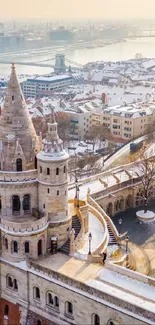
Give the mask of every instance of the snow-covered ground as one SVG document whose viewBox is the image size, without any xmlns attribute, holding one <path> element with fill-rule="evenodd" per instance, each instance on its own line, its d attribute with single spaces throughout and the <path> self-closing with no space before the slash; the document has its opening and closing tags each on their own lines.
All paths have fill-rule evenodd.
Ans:
<svg viewBox="0 0 155 325">
<path fill-rule="evenodd" d="M 103 227 L 101 223 L 93 214 L 89 212 L 89 218 L 88 222 L 89 226 L 88 232 L 84 235 L 85 243 L 82 249 L 81 249 L 77 252 L 85 256 L 88 254 L 89 248 L 89 243 L 88 236 L 90 232 L 92 234 L 91 249 L 92 252 L 98 248 L 102 242 L 103 241 L 104 231 Z"/>
</svg>

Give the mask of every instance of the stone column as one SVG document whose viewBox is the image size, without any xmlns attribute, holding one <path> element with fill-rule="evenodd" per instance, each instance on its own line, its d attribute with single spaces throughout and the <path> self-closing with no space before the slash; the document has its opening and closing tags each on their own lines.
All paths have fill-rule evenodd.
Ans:
<svg viewBox="0 0 155 325">
<path fill-rule="evenodd" d="M 26 325 L 27 323 L 27 318 L 28 312 L 27 308 L 26 308 L 22 306 L 19 307 L 20 315 L 20 325 Z"/>
</svg>

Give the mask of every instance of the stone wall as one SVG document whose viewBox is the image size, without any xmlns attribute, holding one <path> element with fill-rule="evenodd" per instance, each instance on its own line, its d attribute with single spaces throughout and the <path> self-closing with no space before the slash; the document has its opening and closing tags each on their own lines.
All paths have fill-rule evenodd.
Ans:
<svg viewBox="0 0 155 325">
<path fill-rule="evenodd" d="M 128 302 L 123 301 L 120 299 L 109 295 L 78 281 L 71 279 L 68 277 L 40 266 L 32 262 L 29 272 L 17 269 L 16 267 L 1 262 L 2 283 L 1 288 L 1 296 L 13 303 L 19 304 L 28 309 L 28 314 L 36 314 L 39 320 L 44 319 L 48 321 L 46 324 L 51 325 L 50 321 L 56 324 L 91 324 L 92 318 L 94 313 L 99 314 L 101 325 L 106 325 L 110 319 L 116 320 L 120 325 L 129 324 L 133 325 L 152 324 L 155 319 L 155 314 L 147 312 L 142 308 L 139 308 Z M 6 287 L 6 279 L 7 273 L 15 277 L 18 281 L 18 292 L 15 292 Z M 59 300 L 59 307 L 51 306 L 47 304 L 47 293 L 51 293 L 53 297 L 57 296 Z M 68 315 L 66 308 L 66 303 L 67 301 L 71 302 L 73 307 L 73 315 Z M 40 299 L 35 298 L 34 293 L 34 287 L 38 287 L 40 290 Z M 146 321 L 143 319 L 149 319 Z"/>
</svg>

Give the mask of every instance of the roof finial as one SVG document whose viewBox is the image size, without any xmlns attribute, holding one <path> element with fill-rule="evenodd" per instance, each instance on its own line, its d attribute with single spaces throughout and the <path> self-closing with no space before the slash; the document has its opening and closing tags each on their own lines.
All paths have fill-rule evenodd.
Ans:
<svg viewBox="0 0 155 325">
<path fill-rule="evenodd" d="M 14 73 L 15 69 L 15 63 L 13 61 L 11 64 L 11 69 Z"/>
<path fill-rule="evenodd" d="M 49 104 L 49 107 L 51 110 L 50 123 L 56 123 L 55 119 L 54 106 L 53 108 L 51 104 Z"/>
</svg>

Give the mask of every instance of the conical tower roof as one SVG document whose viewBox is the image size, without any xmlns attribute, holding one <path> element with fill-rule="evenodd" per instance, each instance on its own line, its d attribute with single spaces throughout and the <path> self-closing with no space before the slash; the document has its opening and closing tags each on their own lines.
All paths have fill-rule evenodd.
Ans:
<svg viewBox="0 0 155 325">
<path fill-rule="evenodd" d="M 24 154 L 26 163 L 24 170 L 25 169 L 33 168 L 33 163 L 35 152 L 39 150 L 39 140 L 36 134 L 24 97 L 20 86 L 17 77 L 14 63 L 12 63 L 10 79 L 9 80 L 1 116 L 0 119 L 0 131 L 1 149 L 3 153 L 5 160 L 5 166 L 2 168 L 5 170 L 15 170 L 15 159 L 16 141 L 18 140 Z"/>
<path fill-rule="evenodd" d="M 57 129 L 57 123 L 55 119 L 55 115 L 54 110 L 51 106 L 51 113 L 48 125 L 48 130 L 46 138 L 43 141 L 43 151 L 39 153 L 38 152 L 37 158 L 38 158 L 42 160 L 49 160 L 53 161 L 60 160 L 65 160 L 69 158 L 69 157 L 68 153 L 64 150 L 63 146 L 63 142 L 59 137 Z"/>
</svg>

